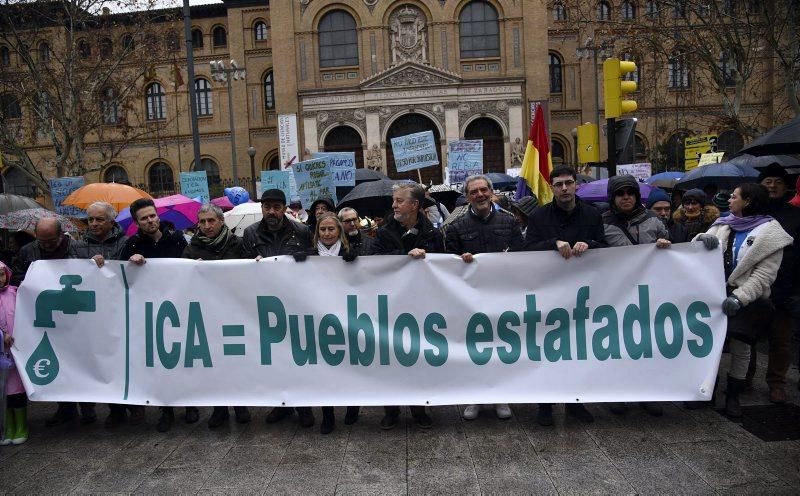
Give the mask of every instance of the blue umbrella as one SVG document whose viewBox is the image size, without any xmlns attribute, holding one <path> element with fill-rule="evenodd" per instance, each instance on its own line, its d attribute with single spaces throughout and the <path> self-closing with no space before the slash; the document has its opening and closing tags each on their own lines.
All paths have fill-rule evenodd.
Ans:
<svg viewBox="0 0 800 496">
<path fill-rule="evenodd" d="M 510 175 L 503 173 L 488 173 L 484 175 L 486 175 L 492 183 L 494 189 L 499 190 L 503 190 L 509 187 L 516 187 L 518 180 Z"/>
<path fill-rule="evenodd" d="M 652 185 L 656 181 L 662 181 L 679 180 L 687 173 L 682 171 L 669 171 L 656 174 L 649 177 L 645 182 Z"/>
<path fill-rule="evenodd" d="M 733 190 L 738 184 L 746 182 L 756 182 L 759 174 L 757 170 L 750 166 L 728 162 L 721 162 L 697 167 L 689 172 L 680 180 L 676 183 L 675 188 L 683 190 L 687 190 L 695 188 L 702 188 L 708 185 L 715 185 L 718 190 Z"/>
</svg>

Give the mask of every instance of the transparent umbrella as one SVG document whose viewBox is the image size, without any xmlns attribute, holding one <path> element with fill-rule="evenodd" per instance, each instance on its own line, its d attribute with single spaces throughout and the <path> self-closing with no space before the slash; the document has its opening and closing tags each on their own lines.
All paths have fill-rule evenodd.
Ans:
<svg viewBox="0 0 800 496">
<path fill-rule="evenodd" d="M 6 398 L 6 381 L 11 371 L 15 366 L 14 361 L 10 354 L 5 352 L 4 345 L 4 341 L 0 335 L 0 439 L 4 438 L 5 428 Z"/>
</svg>

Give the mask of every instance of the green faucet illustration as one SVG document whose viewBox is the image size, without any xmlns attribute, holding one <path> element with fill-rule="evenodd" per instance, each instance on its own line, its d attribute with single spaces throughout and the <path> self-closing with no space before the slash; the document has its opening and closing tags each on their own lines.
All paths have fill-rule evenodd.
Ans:
<svg viewBox="0 0 800 496">
<path fill-rule="evenodd" d="M 56 328 L 52 315 L 54 311 L 60 311 L 65 314 L 75 315 L 79 312 L 96 312 L 95 291 L 78 291 L 72 286 L 82 284 L 82 277 L 78 275 L 62 275 L 59 283 L 64 286 L 63 289 L 42 291 L 37 297 L 35 307 L 35 314 L 34 327 Z"/>
</svg>

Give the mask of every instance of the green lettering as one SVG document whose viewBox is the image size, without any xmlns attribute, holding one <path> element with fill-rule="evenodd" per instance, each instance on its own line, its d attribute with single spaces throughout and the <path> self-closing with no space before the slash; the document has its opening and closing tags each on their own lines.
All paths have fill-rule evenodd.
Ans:
<svg viewBox="0 0 800 496">
<path fill-rule="evenodd" d="M 348 295 L 347 300 L 348 322 L 348 334 L 350 361 L 351 365 L 359 365 L 368 366 L 373 362 L 375 353 L 375 331 L 370 317 L 365 313 L 358 315 L 357 308 L 357 295 Z M 358 342 L 359 334 L 363 334 L 364 338 L 364 351 L 361 350 Z"/>
<path fill-rule="evenodd" d="M 587 360 L 587 354 L 586 322 L 589 317 L 589 311 L 587 303 L 590 296 L 590 288 L 587 286 L 583 286 L 578 291 L 576 299 L 576 306 L 573 310 L 573 319 L 575 320 L 576 332 L 576 351 L 578 360 Z"/>
<path fill-rule="evenodd" d="M 146 302 L 145 307 L 145 326 L 146 324 L 145 343 L 146 346 L 145 351 L 146 367 L 154 367 L 154 347 L 153 338 L 154 340 L 153 331 L 154 333 L 153 324 L 153 302 Z"/>
<path fill-rule="evenodd" d="M 305 364 L 317 364 L 315 328 L 313 315 L 304 315 L 304 330 L 306 347 L 302 348 L 299 324 L 299 317 L 296 315 L 288 315 L 290 338 L 293 359 L 296 365 L 301 366 Z"/>
<path fill-rule="evenodd" d="M 649 303 L 649 289 L 647 285 L 639 285 L 638 289 L 639 305 L 632 304 L 628 305 L 624 313 L 623 320 L 623 338 L 625 347 L 628 355 L 635 360 L 642 358 L 652 358 L 652 348 Z M 639 325 L 640 335 L 640 339 L 637 343 L 633 331 L 634 325 L 637 321 Z"/>
<path fill-rule="evenodd" d="M 479 350 L 477 346 L 478 343 L 493 342 L 493 332 L 490 320 L 486 314 L 482 313 L 475 313 L 470 319 L 467 326 L 466 335 L 466 344 L 469 356 L 473 362 L 478 365 L 485 365 L 491 359 L 493 347 L 489 346 Z M 479 326 L 483 331 L 478 331 Z"/>
<path fill-rule="evenodd" d="M 593 323 L 600 323 L 605 320 L 606 325 L 596 330 L 592 338 L 592 342 L 593 354 L 598 360 L 603 361 L 610 358 L 617 359 L 621 359 L 618 322 L 618 317 L 615 308 L 609 305 L 601 305 L 594 311 L 592 319 Z"/>
<path fill-rule="evenodd" d="M 335 351 L 331 351 L 331 346 L 339 346 L 345 344 L 344 330 L 337 316 L 332 314 L 327 314 L 320 320 L 319 335 L 319 343 L 321 355 L 324 361 L 330 365 L 335 366 L 341 364 L 344 359 L 345 351 L 341 349 Z M 328 332 L 332 329 L 333 333 Z"/>
<path fill-rule="evenodd" d="M 418 324 L 413 315 L 406 313 L 401 313 L 394 322 L 392 343 L 395 355 L 400 364 L 407 367 L 414 365 L 418 359 L 420 352 L 420 332 Z M 404 329 L 408 329 L 410 340 L 410 348 L 407 353 L 403 343 Z"/>
<path fill-rule="evenodd" d="M 186 344 L 186 351 L 184 361 L 184 367 L 191 368 L 195 360 L 202 360 L 203 367 L 212 367 L 212 362 L 203 320 L 200 304 L 199 302 L 190 302 L 187 327 Z"/>
<path fill-rule="evenodd" d="M 388 325 L 388 299 L 387 295 L 378 295 L 378 337 L 379 355 L 380 365 L 389 365 L 390 361 L 390 346 Z"/>
<path fill-rule="evenodd" d="M 506 364 L 511 364 L 517 362 L 521 354 L 521 343 L 519 334 L 509 326 L 520 326 L 519 314 L 511 311 L 505 311 L 500 315 L 497 326 L 497 334 L 498 338 L 510 346 L 503 346 L 497 347 L 497 354 L 501 361 Z"/>
<path fill-rule="evenodd" d="M 689 351 L 694 357 L 701 358 L 708 356 L 711 352 L 713 348 L 713 333 L 709 325 L 699 319 L 699 317 L 707 318 L 711 318 L 711 313 L 707 304 L 701 301 L 695 301 L 689 305 L 686 316 L 687 326 L 690 332 L 700 338 L 700 342 L 695 339 L 689 339 L 687 343 L 687 347 Z"/>
<path fill-rule="evenodd" d="M 665 358 L 672 359 L 679 355 L 683 344 L 683 331 L 680 312 L 675 304 L 669 303 L 663 303 L 657 310 L 654 319 L 654 330 L 656 343 L 660 352 Z M 665 324 L 667 319 L 671 319 L 672 337 L 672 342 L 668 341 L 666 334 Z"/>
<path fill-rule="evenodd" d="M 553 362 L 560 360 L 571 360 L 570 329 L 570 319 L 568 311 L 563 308 L 555 308 L 548 313 L 546 320 L 546 325 L 555 325 L 557 322 L 559 325 L 547 333 L 544 339 L 544 350 L 545 356 L 548 361 Z"/>
<path fill-rule="evenodd" d="M 282 341 L 286 335 L 286 317 L 285 308 L 281 300 L 273 296 L 257 296 L 257 304 L 259 320 L 259 325 L 261 356 L 261 365 L 271 365 L 272 361 L 271 349 L 271 345 Z M 270 325 L 270 315 L 274 316 L 274 324 Z"/>
<path fill-rule="evenodd" d="M 176 367 L 180 359 L 181 347 L 179 342 L 174 342 L 169 353 L 166 349 L 164 339 L 164 324 L 168 318 L 172 327 L 180 327 L 180 322 L 179 317 L 176 309 L 173 303 L 169 301 L 165 301 L 160 306 L 157 314 L 156 323 L 156 340 L 159 359 L 163 366 L 168 369 L 172 369 Z"/>
<path fill-rule="evenodd" d="M 536 295 L 526 295 L 526 309 L 523 315 L 523 320 L 526 326 L 526 346 L 528 359 L 532 361 L 541 361 L 541 349 L 536 340 L 536 333 L 537 327 L 541 321 L 541 312 L 536 309 Z"/>
<path fill-rule="evenodd" d="M 424 336 L 427 342 L 438 350 L 435 353 L 433 349 L 426 349 L 423 353 L 428 364 L 437 367 L 443 365 L 446 361 L 448 357 L 448 343 L 446 337 L 436 329 L 446 329 L 447 325 L 444 316 L 438 313 L 431 313 L 426 318 L 424 322 Z"/>
</svg>

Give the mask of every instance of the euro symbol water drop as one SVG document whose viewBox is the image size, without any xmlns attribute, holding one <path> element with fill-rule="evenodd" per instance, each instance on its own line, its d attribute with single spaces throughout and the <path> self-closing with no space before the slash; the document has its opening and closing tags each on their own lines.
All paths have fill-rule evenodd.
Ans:
<svg viewBox="0 0 800 496">
<path fill-rule="evenodd" d="M 39 344 L 27 361 L 26 370 L 29 379 L 34 385 L 44 386 L 54 381 L 58 374 L 59 370 L 59 363 L 46 331 L 43 337 Z"/>
</svg>

